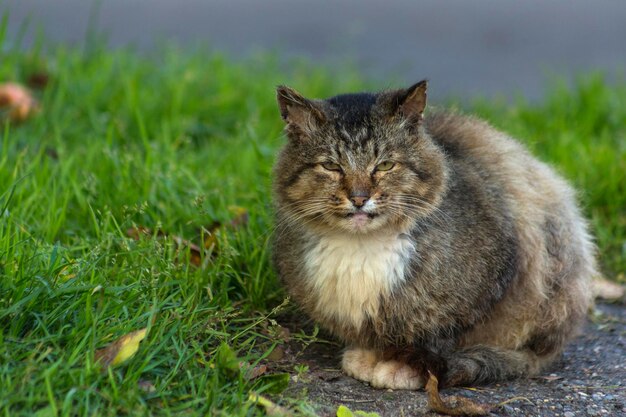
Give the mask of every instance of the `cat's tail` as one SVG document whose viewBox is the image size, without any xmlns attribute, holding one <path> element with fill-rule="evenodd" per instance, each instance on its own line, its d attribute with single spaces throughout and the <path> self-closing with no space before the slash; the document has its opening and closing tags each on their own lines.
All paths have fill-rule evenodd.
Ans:
<svg viewBox="0 0 626 417">
<path fill-rule="evenodd" d="M 539 373 L 543 366 L 554 358 L 554 355 L 538 355 L 530 349 L 518 350 L 505 350 L 493 347 L 481 345 L 476 345 L 457 350 L 446 358 L 446 368 L 444 372 L 443 385 L 449 386 L 483 384 L 491 382 L 530 376 Z"/>
</svg>

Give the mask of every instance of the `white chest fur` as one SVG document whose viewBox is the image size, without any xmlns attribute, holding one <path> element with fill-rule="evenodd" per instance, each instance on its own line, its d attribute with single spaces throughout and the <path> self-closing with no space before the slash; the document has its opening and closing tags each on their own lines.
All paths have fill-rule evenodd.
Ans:
<svg viewBox="0 0 626 417">
<path fill-rule="evenodd" d="M 405 269 L 414 250 L 413 244 L 407 235 L 391 235 L 371 237 L 339 236 L 323 237 L 306 255 L 306 271 L 315 291 L 317 313 L 323 316 L 349 321 L 358 329 L 367 315 L 374 317 L 378 311 L 380 296 L 389 294 L 397 284 L 401 283 L 405 277 Z"/>
</svg>

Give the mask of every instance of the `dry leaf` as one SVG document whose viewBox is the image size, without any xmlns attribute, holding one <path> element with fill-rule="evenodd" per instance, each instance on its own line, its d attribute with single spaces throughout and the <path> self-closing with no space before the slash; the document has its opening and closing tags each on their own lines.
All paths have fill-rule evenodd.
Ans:
<svg viewBox="0 0 626 417">
<path fill-rule="evenodd" d="M 277 335 L 282 341 L 287 342 L 290 340 L 290 331 L 289 329 L 279 325 L 277 325 L 278 334 Z"/>
<path fill-rule="evenodd" d="M 204 248 L 212 251 L 217 248 L 218 244 L 217 233 L 220 227 L 221 227 L 221 223 L 217 221 L 213 221 L 209 226 L 202 227 L 202 231 L 203 237 L 202 236 L 203 244 Z"/>
<path fill-rule="evenodd" d="M 0 85 L 0 110 L 7 111 L 8 119 L 13 122 L 22 122 L 39 110 L 37 102 L 29 91 L 29 90 L 17 83 L 5 83 Z"/>
<path fill-rule="evenodd" d="M 189 249 L 189 262 L 196 266 L 200 266 L 202 262 L 202 255 L 203 249 L 199 246 L 190 241 L 184 239 L 179 236 L 175 235 L 171 235 L 170 237 L 177 245 L 179 250 L 184 249 L 182 250 Z"/>
<path fill-rule="evenodd" d="M 230 206 L 228 209 L 234 216 L 231 221 L 226 224 L 223 224 L 218 221 L 214 221 L 208 226 L 202 228 L 203 233 L 204 231 L 203 244 L 204 248 L 211 250 L 215 253 L 218 247 L 218 239 L 217 237 L 222 229 L 235 229 L 246 225 L 249 219 L 249 214 L 246 209 L 238 206 Z"/>
<path fill-rule="evenodd" d="M 592 283 L 592 287 L 593 293 L 595 298 L 600 298 L 604 300 L 611 301 L 615 301 L 623 298 L 625 293 L 625 287 L 615 282 L 609 280 L 600 275 L 594 277 Z"/>
<path fill-rule="evenodd" d="M 95 353 L 95 357 L 96 361 L 101 363 L 105 367 L 119 365 L 132 357 L 138 349 L 140 341 L 144 339 L 146 334 L 147 329 L 144 328 L 125 335 L 106 347 L 98 350 Z"/>
<path fill-rule="evenodd" d="M 482 416 L 490 413 L 490 406 L 475 403 L 468 399 L 454 396 L 449 397 L 449 399 L 455 402 L 456 406 L 451 406 L 445 403 L 440 397 L 438 389 L 438 380 L 435 375 L 429 372 L 429 378 L 425 388 L 425 390 L 428 394 L 428 405 L 430 409 L 438 413 L 453 416 Z"/>
<path fill-rule="evenodd" d="M 30 74 L 27 80 L 27 83 L 31 88 L 36 89 L 44 89 L 48 84 L 50 80 L 50 74 L 44 71 L 41 71 Z"/>
<path fill-rule="evenodd" d="M 253 380 L 257 378 L 266 373 L 268 369 L 266 365 L 260 365 L 253 368 L 248 367 L 246 372 L 245 373 L 245 378 L 249 380 Z"/>
<path fill-rule="evenodd" d="M 285 355 L 285 353 L 284 348 L 280 346 L 276 346 L 272 351 L 266 358 L 271 361 L 278 361 L 282 359 Z"/>
<path fill-rule="evenodd" d="M 135 240 L 138 240 L 143 237 L 151 237 L 152 235 L 152 230 L 148 228 L 140 226 L 136 227 L 134 227 L 127 229 L 126 234 L 129 237 Z"/>
</svg>

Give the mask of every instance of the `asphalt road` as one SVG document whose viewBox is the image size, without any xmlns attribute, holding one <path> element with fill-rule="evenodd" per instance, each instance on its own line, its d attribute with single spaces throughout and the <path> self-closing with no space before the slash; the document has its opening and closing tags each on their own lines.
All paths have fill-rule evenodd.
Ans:
<svg viewBox="0 0 626 417">
<path fill-rule="evenodd" d="M 39 30 L 47 43 L 82 44 L 90 28 L 105 34 L 111 47 L 132 45 L 143 52 L 166 42 L 173 42 L 184 47 L 206 45 L 239 58 L 259 50 L 277 50 L 282 57 L 304 56 L 313 61 L 332 65 L 349 60 L 383 87 L 412 83 L 421 78 L 431 79 L 431 96 L 436 99 L 451 96 L 466 97 L 503 95 L 509 98 L 519 94 L 532 99 L 541 98 L 546 82 L 555 75 L 571 79 L 582 72 L 601 71 L 612 77 L 623 75 L 626 68 L 626 2 L 619 0 L 537 0 L 515 1 L 487 0 L 400 0 L 392 1 L 364 0 L 320 0 L 313 2 L 282 0 L 91 0 L 5 0 L 0 3 L 0 13 L 8 11 L 8 39 L 16 40 L 25 21 L 29 29 L 20 44 L 28 49 Z"/>
</svg>

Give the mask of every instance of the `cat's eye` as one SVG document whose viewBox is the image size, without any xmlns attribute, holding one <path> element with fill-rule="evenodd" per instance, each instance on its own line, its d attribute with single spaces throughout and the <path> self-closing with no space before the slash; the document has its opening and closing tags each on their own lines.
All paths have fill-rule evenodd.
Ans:
<svg viewBox="0 0 626 417">
<path fill-rule="evenodd" d="M 396 164 L 390 161 L 384 161 L 376 166 L 375 170 L 378 171 L 388 171 L 392 169 L 395 165 Z"/>
<path fill-rule="evenodd" d="M 341 167 L 338 164 L 330 162 L 326 162 L 328 163 L 323 163 L 321 164 L 324 169 L 331 171 L 341 171 Z"/>
</svg>

